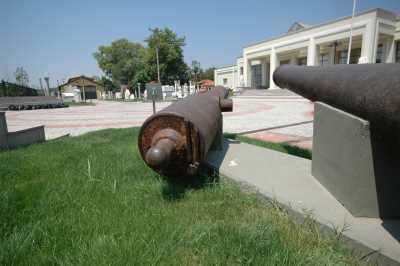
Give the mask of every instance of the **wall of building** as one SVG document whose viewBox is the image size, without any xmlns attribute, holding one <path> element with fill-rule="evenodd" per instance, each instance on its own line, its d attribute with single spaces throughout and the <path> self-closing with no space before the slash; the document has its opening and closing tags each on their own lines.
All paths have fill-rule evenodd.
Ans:
<svg viewBox="0 0 400 266">
<path fill-rule="evenodd" d="M 394 36 L 395 40 L 400 40 L 400 16 L 398 16 L 396 23 L 395 38 Z"/>
<path fill-rule="evenodd" d="M 230 66 L 228 67 L 220 68 L 214 71 L 214 81 L 216 86 L 222 86 L 227 87 L 232 89 L 237 86 L 236 85 L 238 77 L 237 70 L 236 66 Z"/>
<path fill-rule="evenodd" d="M 321 64 L 321 55 L 325 55 L 325 63 L 329 64 L 346 62 L 351 24 L 353 29 L 352 34 L 353 38 L 351 63 L 359 63 L 358 59 L 363 63 L 373 63 L 378 62 L 390 63 L 395 61 L 396 40 L 400 39 L 400 19 L 392 12 L 380 9 L 375 9 L 356 14 L 352 23 L 351 16 L 347 17 L 341 18 L 280 36 L 246 46 L 243 50 L 243 57 L 237 59 L 236 64 L 238 73 L 235 83 L 235 87 L 249 87 L 254 85 L 252 78 L 252 69 L 259 71 L 260 67 L 254 68 L 255 64 L 261 65 L 262 73 L 262 78 L 261 87 L 277 88 L 273 82 L 272 75 L 274 70 L 282 63 L 296 64 L 317 65 Z M 223 76 L 229 74 L 222 71 L 226 68 L 216 69 L 216 78 L 220 84 L 221 79 L 228 78 Z M 334 43 L 340 43 L 334 47 L 331 45 Z"/>
</svg>

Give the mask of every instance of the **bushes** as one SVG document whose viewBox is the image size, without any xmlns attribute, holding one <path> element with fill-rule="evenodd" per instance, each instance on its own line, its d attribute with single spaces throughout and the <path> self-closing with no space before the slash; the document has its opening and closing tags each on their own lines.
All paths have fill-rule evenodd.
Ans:
<svg viewBox="0 0 400 266">
<path fill-rule="evenodd" d="M 9 96 L 9 97 L 14 96 L 38 96 L 37 90 L 36 90 L 32 88 L 20 85 L 13 83 L 5 82 L 3 79 L 0 84 L 0 97 L 4 97 Z"/>
</svg>

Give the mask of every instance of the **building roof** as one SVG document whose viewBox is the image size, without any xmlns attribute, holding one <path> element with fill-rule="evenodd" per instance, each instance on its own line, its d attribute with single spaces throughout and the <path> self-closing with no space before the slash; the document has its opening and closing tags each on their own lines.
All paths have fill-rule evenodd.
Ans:
<svg viewBox="0 0 400 266">
<path fill-rule="evenodd" d="M 274 40 L 294 34 L 304 31 L 324 26 L 333 23 L 343 20 L 352 18 L 350 17 L 352 16 L 346 16 L 344 17 L 343 17 L 328 21 L 315 25 L 310 26 L 306 24 L 303 25 L 307 26 L 309 27 L 299 28 L 298 30 L 294 31 L 289 31 L 279 36 L 274 37 L 266 39 L 265 40 L 249 44 L 243 47 L 245 48 L 264 43 L 270 41 Z M 389 11 L 379 8 L 374 8 L 376 9 L 371 9 L 355 14 L 356 17 L 359 16 L 369 13 L 382 11 L 385 12 L 393 14 L 393 12 Z M 296 23 L 300 23 L 302 22 L 298 22 Z M 294 25 L 293 23 L 292 26 Z"/>
<path fill-rule="evenodd" d="M 237 65 L 235 64 L 231 65 L 223 66 L 215 68 L 216 71 L 217 69 L 217 71 L 222 69 L 231 68 L 235 67 Z"/>
<path fill-rule="evenodd" d="M 296 32 L 303 29 L 308 28 L 311 26 L 302 22 L 294 22 L 288 30 L 287 33 Z"/>
<path fill-rule="evenodd" d="M 200 82 L 199 80 L 199 84 L 202 86 L 205 86 L 210 87 L 214 86 L 214 81 L 212 80 L 201 80 Z"/>
<path fill-rule="evenodd" d="M 87 77 L 83 75 L 79 75 L 81 76 L 77 76 L 75 77 L 69 78 L 67 82 L 59 86 L 62 87 L 68 85 L 75 82 L 79 80 L 86 80 L 90 82 L 94 83 L 99 86 L 103 87 L 103 85 L 95 80 L 95 79 Z"/>
</svg>

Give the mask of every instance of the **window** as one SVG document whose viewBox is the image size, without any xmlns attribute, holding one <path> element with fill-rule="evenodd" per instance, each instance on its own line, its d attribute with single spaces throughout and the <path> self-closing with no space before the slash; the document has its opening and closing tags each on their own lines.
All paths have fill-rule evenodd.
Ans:
<svg viewBox="0 0 400 266">
<path fill-rule="evenodd" d="M 400 41 L 397 41 L 396 44 L 396 56 L 395 61 L 396 63 L 400 63 Z"/>
<path fill-rule="evenodd" d="M 290 60 L 282 60 L 284 61 L 280 61 L 280 65 L 283 65 L 290 64 Z"/>
<path fill-rule="evenodd" d="M 361 48 L 355 48 L 357 49 L 352 49 L 351 51 L 350 60 L 350 64 L 358 64 L 359 59 L 361 56 Z"/>
<path fill-rule="evenodd" d="M 338 60 L 338 64 L 347 64 L 348 51 L 346 50 L 341 51 L 337 52 L 339 53 Z"/>
<path fill-rule="evenodd" d="M 328 65 L 329 63 L 329 55 L 327 54 L 321 54 L 320 57 L 319 65 L 323 66 L 324 65 Z"/>
<path fill-rule="evenodd" d="M 225 78 L 223 80 L 223 85 L 227 85 L 228 84 L 228 80 L 229 79 Z"/>
<path fill-rule="evenodd" d="M 351 50 L 350 59 L 350 64 L 358 64 L 358 61 L 361 55 L 361 48 L 356 48 Z M 338 57 L 337 55 L 338 61 L 337 59 L 338 64 L 347 64 L 348 50 L 341 50 L 343 51 L 338 51 Z"/>
<path fill-rule="evenodd" d="M 243 67 L 240 67 L 240 75 L 243 75 L 244 72 Z"/>
<path fill-rule="evenodd" d="M 297 63 L 298 61 L 298 65 L 307 65 L 307 57 L 301 57 L 303 58 L 298 58 Z"/>
<path fill-rule="evenodd" d="M 376 57 L 376 63 L 383 63 L 384 59 L 383 61 L 383 45 L 381 44 L 379 44 L 377 48 Z"/>
</svg>

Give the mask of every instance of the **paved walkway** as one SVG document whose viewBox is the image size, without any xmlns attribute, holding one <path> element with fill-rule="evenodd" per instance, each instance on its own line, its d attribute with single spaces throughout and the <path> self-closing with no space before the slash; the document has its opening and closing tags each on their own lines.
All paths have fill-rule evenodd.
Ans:
<svg viewBox="0 0 400 266">
<path fill-rule="evenodd" d="M 286 208 L 293 211 L 289 213 L 302 218 L 310 216 L 325 228 L 329 228 L 340 234 L 348 245 L 361 251 L 364 256 L 364 260 L 379 265 L 400 265 L 400 259 L 400 220 L 391 219 L 387 220 L 372 218 L 355 217 L 324 187 L 311 175 L 312 164 L 309 160 L 244 143 L 225 140 L 222 151 L 211 151 L 207 156 L 206 162 L 217 170 L 220 175 L 231 178 L 239 183 L 249 185 L 255 188 L 257 192 L 272 200 L 277 201 Z"/>
<path fill-rule="evenodd" d="M 241 133 L 246 136 L 262 140 L 269 141 L 276 143 L 285 143 L 307 149 L 312 149 L 313 122 L 314 108 L 313 103 L 299 96 L 292 96 L 283 95 L 281 96 L 272 96 L 259 98 L 253 97 L 234 97 L 234 104 L 235 112 L 224 114 L 224 128 L 225 132 Z"/>
<path fill-rule="evenodd" d="M 311 148 L 312 124 L 308 122 L 313 119 L 313 104 L 303 98 L 296 96 L 280 95 L 260 98 L 254 97 L 234 97 L 234 113 L 224 113 L 224 132 L 239 133 L 257 130 L 261 131 L 247 135 L 255 138 L 277 142 L 285 142 L 307 148 Z M 124 102 L 98 101 L 95 106 L 85 106 L 56 109 L 49 109 L 22 111 L 7 111 L 6 115 L 9 131 L 14 131 L 45 124 L 46 137 L 50 139 L 69 134 L 73 136 L 96 130 L 108 128 L 121 128 L 137 126 L 141 126 L 145 119 L 152 114 L 152 103 Z M 156 103 L 158 111 L 171 103 Z"/>
<path fill-rule="evenodd" d="M 255 96 L 259 97 L 278 96 L 298 96 L 298 95 L 288 90 L 284 89 L 275 89 L 271 90 L 267 89 L 251 89 L 245 88 L 247 89 L 242 89 L 240 96 Z"/>
<path fill-rule="evenodd" d="M 93 106 L 79 106 L 57 109 L 47 109 L 23 111 L 8 111 L 6 114 L 9 131 L 14 131 L 39 125 L 45 125 L 46 139 L 52 139 L 67 134 L 74 136 L 92 131 L 109 128 L 124 128 L 128 127 L 141 126 L 144 120 L 152 114 L 152 105 L 148 103 L 132 103 L 103 101 L 99 101 Z M 157 103 L 157 108 L 160 109 L 169 105 L 171 103 Z"/>
</svg>

